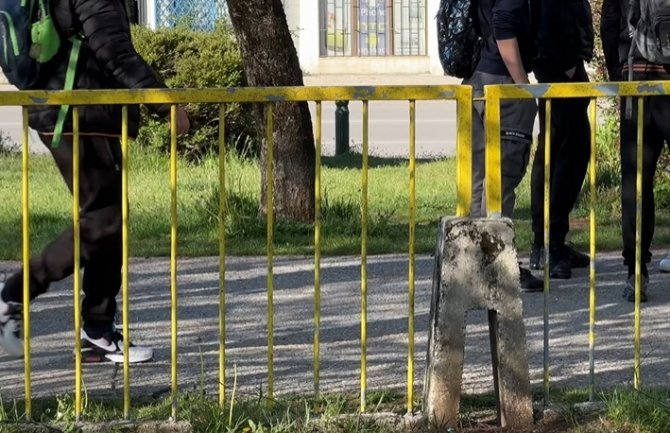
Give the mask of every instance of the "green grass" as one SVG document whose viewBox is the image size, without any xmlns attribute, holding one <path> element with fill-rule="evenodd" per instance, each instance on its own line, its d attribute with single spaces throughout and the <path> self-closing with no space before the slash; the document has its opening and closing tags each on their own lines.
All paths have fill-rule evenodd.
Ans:
<svg viewBox="0 0 670 433">
<path fill-rule="evenodd" d="M 284 395 L 271 402 L 259 396 L 238 399 L 221 407 L 215 397 L 197 393 L 180 395 L 178 402 L 178 419 L 190 422 L 195 432 L 202 433 L 227 432 L 231 433 L 272 432 L 320 433 L 324 432 L 385 433 L 394 431 L 389 425 L 369 417 L 360 417 L 358 397 L 338 394 L 315 397 L 295 395 Z M 582 389 L 572 390 L 552 390 L 551 406 L 559 408 L 560 416 L 557 420 L 537 426 L 535 432 L 606 433 L 665 433 L 670 431 L 670 394 L 669 390 L 653 389 L 639 392 L 628 389 L 616 389 L 599 393 L 596 400 L 604 403 L 604 411 L 590 414 L 579 413 L 572 405 L 587 401 L 588 392 Z M 491 424 L 495 422 L 495 401 L 493 395 L 462 395 L 459 423 L 463 431 L 475 432 L 490 431 Z M 54 398 L 34 400 L 32 406 L 33 420 L 41 424 L 56 425 L 63 431 L 74 431 L 74 403 L 71 394 Z M 123 418 L 123 405 L 120 400 L 111 398 L 97 399 L 86 396 L 83 401 L 82 421 L 97 423 L 119 420 Z M 168 420 L 171 415 L 171 402 L 169 398 L 156 399 L 147 397 L 132 400 L 130 418 L 135 421 Z M 372 392 L 367 395 L 367 414 L 391 413 L 399 417 L 405 414 L 405 399 L 400 393 Z M 0 399 L 0 433 L 17 431 L 16 423 L 25 422 L 24 405 L 21 401 L 8 402 Z M 412 430 L 419 432 L 434 432 L 429 427 Z"/>
<path fill-rule="evenodd" d="M 132 256 L 167 256 L 170 248 L 170 201 L 169 162 L 167 157 L 138 149 L 131 154 L 130 185 L 130 251 Z M 218 255 L 218 164 L 216 158 L 210 157 L 196 165 L 180 160 L 178 167 L 178 190 L 179 254 L 183 256 Z M 360 233 L 361 157 L 355 153 L 323 159 L 323 209 L 322 252 L 326 255 L 360 253 Z M 408 165 L 406 160 L 370 158 L 368 249 L 370 254 L 408 251 Z M 265 220 L 257 216 L 260 187 L 260 169 L 257 161 L 231 157 L 226 165 L 227 191 L 226 252 L 233 255 L 264 255 L 266 250 Z M 30 164 L 30 231 L 32 251 L 38 251 L 71 223 L 71 198 L 49 156 L 32 156 Z M 455 214 L 455 160 L 419 161 L 417 165 L 417 211 L 416 252 L 426 253 L 433 251 L 438 218 Z M 0 152 L 0 204 L 0 259 L 19 259 L 21 254 L 21 155 Z M 598 247 L 600 251 L 620 248 L 619 201 L 615 187 L 602 187 L 596 209 L 598 225 Z M 278 254 L 312 254 L 314 242 L 312 225 L 278 221 L 276 225 L 275 250 Z M 517 242 L 521 251 L 527 251 L 531 242 L 528 179 L 527 175 L 517 192 L 517 207 L 515 215 Z M 588 197 L 584 196 L 574 213 L 572 240 L 582 249 L 588 244 Z M 655 240 L 658 245 L 670 243 L 667 215 L 659 210 Z"/>
</svg>

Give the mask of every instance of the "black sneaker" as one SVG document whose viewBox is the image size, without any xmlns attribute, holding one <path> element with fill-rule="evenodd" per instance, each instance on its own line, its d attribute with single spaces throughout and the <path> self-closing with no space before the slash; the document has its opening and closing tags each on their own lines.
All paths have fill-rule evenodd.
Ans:
<svg viewBox="0 0 670 433">
<path fill-rule="evenodd" d="M 539 292 L 543 291 L 544 284 L 543 280 L 537 278 L 527 269 L 519 266 L 520 280 L 520 290 L 525 293 Z"/>
<path fill-rule="evenodd" d="M 629 302 L 635 302 L 635 275 L 631 275 L 627 280 L 622 296 Z M 647 295 L 648 279 L 645 275 L 641 275 L 640 302 L 647 302 Z"/>
<path fill-rule="evenodd" d="M 82 356 L 82 362 L 88 363 L 111 362 L 120 364 L 124 362 L 123 347 L 123 335 L 115 329 L 109 332 L 103 333 L 100 338 L 93 338 L 88 335 L 86 331 L 82 328 L 81 332 Z M 129 363 L 138 363 L 150 361 L 153 357 L 153 349 L 146 347 L 136 346 L 130 342 L 129 359 Z"/>
<path fill-rule="evenodd" d="M 589 255 L 580 252 L 576 250 L 570 244 L 566 244 L 562 247 L 565 249 L 564 253 L 569 261 L 569 266 L 572 268 L 584 268 L 590 266 L 590 259 Z M 529 264 L 531 269 L 538 270 L 542 270 L 544 267 L 544 247 L 533 245 L 531 249 Z"/>
<path fill-rule="evenodd" d="M 564 244 L 556 247 L 550 248 L 549 265 L 549 274 L 550 278 L 561 279 L 567 279 L 571 278 L 571 263 L 568 254 L 568 249 Z"/>
<path fill-rule="evenodd" d="M 570 263 L 571 268 L 584 268 L 590 266 L 590 256 L 586 254 L 580 252 L 574 249 L 570 243 L 566 243 L 564 247 L 568 258 Z"/>
<path fill-rule="evenodd" d="M 22 304 L 13 302 L 5 302 L 0 294 L 0 346 L 11 356 L 19 358 L 23 356 L 23 341 L 20 335 L 22 320 Z M 5 284 L 0 282 L 0 293 L 4 288 Z"/>
</svg>

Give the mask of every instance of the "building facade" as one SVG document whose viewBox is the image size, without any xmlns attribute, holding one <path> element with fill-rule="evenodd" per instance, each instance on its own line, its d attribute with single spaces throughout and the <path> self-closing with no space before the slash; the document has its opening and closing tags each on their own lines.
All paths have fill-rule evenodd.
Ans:
<svg viewBox="0 0 670 433">
<path fill-rule="evenodd" d="M 440 0 L 282 0 L 303 71 L 307 74 L 412 74 L 428 73 L 438 75 L 443 73 L 438 57 L 435 17 Z M 226 16 L 225 0 L 142 0 L 139 7 L 141 22 L 153 28 L 168 26 L 184 21 L 198 28 L 208 29 L 219 19 Z"/>
<path fill-rule="evenodd" d="M 440 0 L 283 0 L 284 7 L 303 71 L 308 74 L 340 74 L 344 73 L 379 74 L 408 74 L 429 73 L 439 75 L 443 73 L 438 57 L 435 17 Z"/>
</svg>

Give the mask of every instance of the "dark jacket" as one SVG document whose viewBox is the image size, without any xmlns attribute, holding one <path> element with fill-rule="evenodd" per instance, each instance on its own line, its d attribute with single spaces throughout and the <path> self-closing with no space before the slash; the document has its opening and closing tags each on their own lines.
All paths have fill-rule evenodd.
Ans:
<svg viewBox="0 0 670 433">
<path fill-rule="evenodd" d="M 628 80 L 628 58 L 632 41 L 630 35 L 628 27 L 628 10 L 629 0 L 603 0 L 601 14 L 600 33 L 609 77 L 610 81 Z M 670 68 L 665 65 L 658 65 L 652 64 L 642 57 L 638 51 L 634 48 L 633 59 L 634 79 L 642 79 L 647 80 L 654 79 L 665 80 L 670 79 Z"/>
<path fill-rule="evenodd" d="M 536 62 L 557 66 L 565 71 L 573 67 L 580 61 L 589 61 L 593 58 L 594 42 L 594 35 L 592 13 L 589 0 L 531 0 L 531 9 L 533 28 L 533 32 L 536 37 L 537 51 L 537 57 Z"/>
<path fill-rule="evenodd" d="M 510 75 L 502 59 L 496 41 L 508 39 L 517 38 L 524 68 L 527 73 L 531 71 L 534 52 L 531 36 L 530 15 L 528 0 L 478 0 L 478 20 L 480 32 L 485 40 L 481 51 L 480 60 L 476 68 L 477 71 L 500 75 Z"/>
<path fill-rule="evenodd" d="M 122 0 L 58 0 L 52 3 L 52 16 L 61 36 L 62 42 L 60 52 L 42 70 L 40 80 L 36 88 L 50 90 L 62 90 L 64 86 L 71 47 L 70 36 L 79 34 L 84 37 L 77 65 L 77 70 L 74 89 L 116 89 L 165 88 L 165 84 L 159 80 L 151 68 L 136 52 L 131 41 L 129 23 Z M 80 106 L 80 132 L 90 134 L 121 135 L 121 106 L 115 105 Z M 59 106 L 40 106 L 29 108 L 29 122 L 31 127 L 39 132 L 48 133 L 54 132 Z M 139 125 L 139 107 L 129 107 L 129 136 L 136 136 Z M 151 106 L 150 109 L 162 116 L 167 116 L 170 106 Z M 72 132 L 70 112 L 63 132 Z"/>
</svg>

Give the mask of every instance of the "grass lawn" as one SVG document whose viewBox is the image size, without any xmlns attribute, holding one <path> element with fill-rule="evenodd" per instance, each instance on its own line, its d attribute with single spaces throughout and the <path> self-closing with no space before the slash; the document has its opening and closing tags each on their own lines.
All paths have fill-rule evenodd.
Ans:
<svg viewBox="0 0 670 433">
<path fill-rule="evenodd" d="M 170 253 L 170 207 L 169 162 L 168 157 L 134 149 L 131 155 L 130 184 L 130 252 L 132 256 L 164 256 Z M 213 157 L 196 166 L 180 160 L 178 171 L 179 254 L 183 256 L 218 255 L 218 161 Z M 360 221 L 361 155 L 348 154 L 323 159 L 323 209 L 322 252 L 326 255 L 360 253 Z M 408 163 L 404 160 L 370 158 L 369 187 L 369 254 L 408 251 Z M 265 221 L 257 217 L 260 177 L 259 162 L 230 157 L 226 165 L 227 191 L 226 252 L 233 255 L 264 255 L 266 240 Z M 71 198 L 49 156 L 32 156 L 30 162 L 30 199 L 31 249 L 35 253 L 71 223 Z M 434 247 L 436 223 L 441 215 L 455 215 L 455 160 L 420 161 L 417 165 L 417 213 L 416 242 L 417 252 L 430 253 Z M 0 157 L 0 204 L 0 260 L 19 260 L 21 253 L 21 158 L 18 154 L 2 153 Z M 620 249 L 619 204 L 618 193 L 610 188 L 599 193 L 596 210 L 598 225 L 598 251 Z M 275 249 L 278 254 L 312 254 L 314 241 L 312 226 L 278 221 L 276 226 Z M 531 242 L 528 175 L 519 189 L 515 218 L 519 250 L 526 253 Z M 586 249 L 588 244 L 588 205 L 585 197 L 574 214 L 572 239 L 579 248 Z M 658 211 L 655 245 L 670 244 L 667 213 Z"/>
<path fill-rule="evenodd" d="M 195 433 L 251 433 L 255 432 L 272 433 L 294 432 L 299 433 L 390 433 L 402 430 L 393 427 L 406 413 L 405 398 L 400 394 L 384 392 L 372 392 L 367 397 L 368 416 L 360 416 L 358 396 L 324 395 L 317 397 L 290 395 L 281 396 L 271 403 L 259 396 L 242 398 L 230 396 L 223 408 L 219 405 L 216 397 L 195 393 L 180 395 L 178 403 L 178 418 L 191 424 Z M 588 400 L 588 393 L 584 390 L 553 391 L 550 403 L 557 416 L 545 419 L 532 430 L 537 433 L 666 433 L 670 427 L 670 395 L 667 390 L 656 389 L 639 392 L 628 390 L 612 390 L 595 395 L 595 401 L 601 403 L 601 410 L 591 413 L 580 412 L 574 405 Z M 458 431 L 464 433 L 500 433 L 500 429 L 495 428 L 495 400 L 493 395 L 462 395 Z M 75 431 L 74 403 L 71 396 L 60 396 L 54 399 L 38 400 L 33 401 L 33 421 L 58 427 L 60 431 Z M 123 418 L 123 405 L 120 400 L 110 398 L 102 399 L 89 396 L 83 402 L 82 421 L 94 423 L 119 420 Z M 130 419 L 141 422 L 153 420 L 167 421 L 171 413 L 171 398 L 135 398 L 131 405 Z M 31 424 L 32 428 L 18 429 L 24 418 L 24 403 L 19 401 L 0 401 L 0 432 L 41 431 Z M 430 426 L 418 424 L 410 431 L 430 433 L 438 431 Z M 414 407 L 421 407 L 419 400 Z"/>
</svg>

